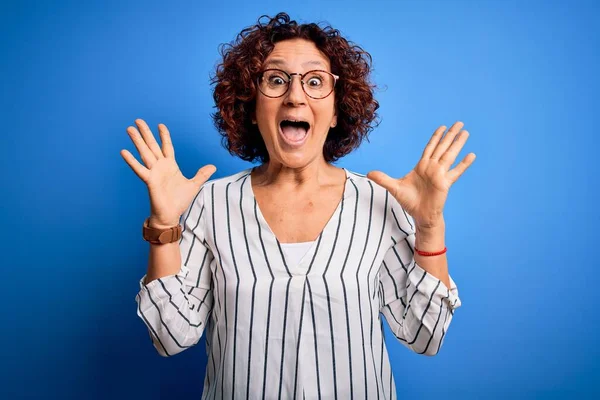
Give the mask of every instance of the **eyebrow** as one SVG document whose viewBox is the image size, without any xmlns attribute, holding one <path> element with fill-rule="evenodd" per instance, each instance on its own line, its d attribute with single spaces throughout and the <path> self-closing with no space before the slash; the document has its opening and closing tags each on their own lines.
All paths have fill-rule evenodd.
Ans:
<svg viewBox="0 0 600 400">
<path fill-rule="evenodd" d="M 285 60 L 276 58 L 267 61 L 264 66 L 274 65 L 275 66 L 285 66 L 286 64 Z M 315 60 L 313 60 L 302 63 L 303 68 L 304 67 L 308 65 L 311 66 L 315 66 L 326 67 L 326 66 L 323 62 Z"/>
</svg>

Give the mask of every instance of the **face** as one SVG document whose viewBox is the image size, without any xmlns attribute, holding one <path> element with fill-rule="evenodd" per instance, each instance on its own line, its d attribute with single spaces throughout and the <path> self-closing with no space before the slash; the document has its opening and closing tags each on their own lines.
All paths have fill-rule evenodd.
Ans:
<svg viewBox="0 0 600 400">
<path fill-rule="evenodd" d="M 269 98 L 257 90 L 255 119 L 269 154 L 270 162 L 280 163 L 289 168 L 301 168 L 313 162 L 320 162 L 324 160 L 323 153 L 323 146 L 329 130 L 337 124 L 337 120 L 335 108 L 335 92 L 322 99 L 313 99 L 304 92 L 298 75 L 292 75 L 292 80 L 290 88 L 283 96 L 276 98 Z M 289 74 L 294 73 L 303 74 L 308 71 L 318 69 L 331 72 L 330 60 L 316 46 L 313 42 L 301 39 L 294 39 L 278 42 L 263 64 L 263 70 L 269 68 L 276 68 L 284 71 Z M 304 121 L 309 124 L 309 128 L 304 135 L 304 129 L 296 129 L 285 122 L 286 120 L 299 121 Z"/>
</svg>

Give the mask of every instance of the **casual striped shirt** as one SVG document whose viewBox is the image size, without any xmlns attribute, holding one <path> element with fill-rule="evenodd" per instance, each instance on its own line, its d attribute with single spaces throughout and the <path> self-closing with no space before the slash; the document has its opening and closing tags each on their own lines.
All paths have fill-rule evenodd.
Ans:
<svg viewBox="0 0 600 400">
<path fill-rule="evenodd" d="M 461 305 L 455 282 L 450 277 L 451 289 L 416 264 L 414 257 L 415 230 L 414 221 L 389 192 L 364 176 L 345 169 L 346 179 L 343 197 L 322 231 L 297 263 L 287 259 L 280 243 L 263 216 L 253 193 L 250 168 L 233 175 L 206 182 L 181 218 L 183 233 L 180 243 L 182 263 L 179 273 L 154 280 L 146 285 L 140 279 L 140 290 L 136 297 L 137 313 L 146 325 L 155 348 L 163 356 L 174 355 L 196 344 L 205 332 L 208 360 L 202 399 L 396 399 L 396 390 L 384 338 L 382 314 L 399 342 L 416 353 L 432 356 L 438 353 L 456 308 Z"/>
</svg>

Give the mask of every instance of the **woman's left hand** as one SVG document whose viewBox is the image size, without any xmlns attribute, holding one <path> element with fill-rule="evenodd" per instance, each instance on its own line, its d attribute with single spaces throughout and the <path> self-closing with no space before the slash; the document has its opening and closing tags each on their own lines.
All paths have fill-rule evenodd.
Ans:
<svg viewBox="0 0 600 400">
<path fill-rule="evenodd" d="M 443 209 L 450 187 L 474 161 L 476 157 L 474 153 L 469 153 L 452 171 L 450 168 L 468 138 L 469 134 L 466 130 L 460 130 L 465 125 L 461 122 L 456 122 L 442 139 L 446 126 L 441 126 L 436 130 L 425 148 L 421 159 L 413 170 L 408 173 L 405 177 L 397 179 L 392 178 L 380 171 L 371 171 L 366 176 L 388 190 L 400 204 L 406 212 L 412 216 L 418 229 L 425 229 L 435 228 L 439 224 L 443 223 Z"/>
</svg>

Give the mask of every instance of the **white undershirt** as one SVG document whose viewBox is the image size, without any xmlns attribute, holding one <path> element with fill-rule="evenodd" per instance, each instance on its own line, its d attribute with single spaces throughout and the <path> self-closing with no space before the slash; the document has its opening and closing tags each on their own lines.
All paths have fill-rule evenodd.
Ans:
<svg viewBox="0 0 600 400">
<path fill-rule="evenodd" d="M 314 241 L 310 242 L 290 243 L 281 243 L 282 248 L 284 252 L 287 263 L 291 266 L 297 266 L 300 262 L 302 258 L 308 251 L 314 242 Z"/>
</svg>

